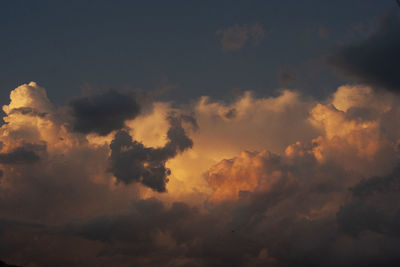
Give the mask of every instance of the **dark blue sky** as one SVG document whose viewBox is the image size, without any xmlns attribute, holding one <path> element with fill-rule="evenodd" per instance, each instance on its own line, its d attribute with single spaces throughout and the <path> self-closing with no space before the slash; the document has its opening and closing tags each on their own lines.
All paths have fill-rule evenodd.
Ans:
<svg viewBox="0 0 400 267">
<path fill-rule="evenodd" d="M 204 95 L 220 98 L 230 96 L 234 90 L 253 90 L 260 95 L 272 95 L 282 86 L 278 76 L 284 72 L 290 72 L 296 78 L 287 86 L 317 97 L 324 96 L 346 80 L 337 77 L 325 63 L 324 58 L 331 49 L 340 44 L 364 39 L 374 26 L 378 17 L 396 7 L 395 1 L 358 0 L 350 1 L 297 1 L 291 0 L 251 1 L 55 1 L 2 1 L 0 9 L 0 89 L 1 104 L 7 103 L 9 91 L 22 83 L 36 81 L 47 89 L 50 98 L 57 103 L 64 103 L 73 96 L 78 94 L 84 86 L 107 88 L 137 88 L 151 90 L 164 87 L 168 88 L 160 98 L 183 102 Z M 222 51 L 217 31 L 226 29 L 235 25 L 262 25 L 265 35 L 259 45 L 247 44 L 235 51 Z"/>
</svg>

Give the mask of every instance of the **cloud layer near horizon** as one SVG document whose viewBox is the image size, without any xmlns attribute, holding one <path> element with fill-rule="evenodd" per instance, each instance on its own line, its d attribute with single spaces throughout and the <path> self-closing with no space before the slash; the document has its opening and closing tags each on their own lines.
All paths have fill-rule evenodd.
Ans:
<svg viewBox="0 0 400 267">
<path fill-rule="evenodd" d="M 148 102 L 144 112 L 137 108 L 132 94 L 113 92 L 114 97 L 106 97 L 110 92 L 76 100 L 68 107 L 55 107 L 47 98 L 45 89 L 31 81 L 11 91 L 10 104 L 3 107 L 6 116 L 0 130 L 0 161 L 2 173 L 0 180 L 0 257 L 8 262 L 26 266 L 112 265 L 117 266 L 308 266 L 394 266 L 400 262 L 398 229 L 400 208 L 398 190 L 400 129 L 397 122 L 400 117 L 400 99 L 398 95 L 363 85 L 343 85 L 325 101 L 317 101 L 285 89 L 277 97 L 257 98 L 248 92 L 228 103 L 203 97 L 189 106 L 175 107 L 165 102 Z M 132 112 L 118 112 L 119 96 L 130 96 L 127 106 L 133 106 Z M 83 122 L 82 110 L 104 122 L 91 127 Z M 118 123 L 109 123 L 108 111 L 114 114 Z M 77 110 L 73 103 L 79 103 Z"/>
</svg>

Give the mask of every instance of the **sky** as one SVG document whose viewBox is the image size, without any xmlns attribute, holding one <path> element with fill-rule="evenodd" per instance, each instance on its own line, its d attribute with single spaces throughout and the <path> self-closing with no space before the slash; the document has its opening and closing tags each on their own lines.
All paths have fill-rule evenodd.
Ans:
<svg viewBox="0 0 400 267">
<path fill-rule="evenodd" d="M 2 109 L 0 129 L 0 260 L 16 266 L 158 266 L 183 267 L 222 266 L 271 267 L 312 266 L 400 266 L 400 260 L 400 98 L 400 6 L 394 1 L 355 0 L 351 1 L 257 1 L 17 1 L 3 2 L 0 9 L 0 103 Z"/>
</svg>

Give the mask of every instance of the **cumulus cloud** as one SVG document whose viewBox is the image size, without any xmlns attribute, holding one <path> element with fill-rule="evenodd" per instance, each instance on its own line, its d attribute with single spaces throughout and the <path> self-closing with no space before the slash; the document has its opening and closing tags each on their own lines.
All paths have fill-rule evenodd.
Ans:
<svg viewBox="0 0 400 267">
<path fill-rule="evenodd" d="M 39 112 L 50 112 L 54 110 L 54 108 L 47 96 L 46 90 L 42 87 L 38 86 L 37 82 L 31 82 L 28 84 L 24 84 L 11 91 L 10 96 L 11 101 L 9 105 L 3 106 L 3 109 L 6 114 L 8 114 L 14 110 L 21 110 L 19 111 L 28 110 L 35 110 Z"/>
<path fill-rule="evenodd" d="M 380 88 L 384 88 L 398 93 L 400 86 L 400 76 L 397 74 L 400 67 L 400 52 L 398 48 L 400 45 L 400 16 L 396 13 L 392 13 L 382 18 L 378 27 L 375 32 L 370 35 L 367 39 L 359 43 L 341 46 L 328 57 L 328 61 L 340 72 L 354 79 L 359 82 L 368 84 Z"/>
<path fill-rule="evenodd" d="M 122 123 L 102 133 L 94 128 L 85 134 L 70 130 L 70 118 L 63 108 L 55 108 L 47 98 L 44 89 L 33 83 L 12 90 L 10 104 L 4 107 L 7 123 L 0 127 L 0 162 L 3 175 L 0 181 L 0 258 L 12 264 L 50 266 L 76 265 L 95 266 L 269 266 L 396 266 L 400 263 L 399 206 L 399 159 L 400 129 L 395 122 L 400 118 L 400 97 L 392 93 L 376 91 L 373 87 L 344 85 L 324 101 L 316 101 L 289 90 L 278 92 L 276 97 L 256 98 L 249 91 L 231 102 L 215 101 L 205 96 L 187 107 L 177 107 L 165 102 L 154 102 L 151 110 L 121 119 Z M 22 107 L 30 112 L 11 111 Z M 29 110 L 47 113 L 43 117 Z M 29 150 L 39 157 L 33 160 Z"/>
<path fill-rule="evenodd" d="M 217 102 L 207 97 L 203 97 L 196 103 L 195 110 L 195 114 L 200 127 L 199 136 L 194 136 L 194 143 L 199 145 L 200 148 L 213 147 L 218 147 L 222 151 L 226 152 L 231 149 L 237 154 L 242 150 L 246 149 L 255 150 L 261 147 L 267 148 L 274 152 L 283 152 L 286 146 L 299 140 L 304 141 L 309 139 L 318 134 L 308 120 L 309 110 L 314 104 L 310 99 L 303 98 L 299 93 L 293 91 L 285 90 L 278 93 L 277 97 L 255 98 L 251 92 L 246 92 L 231 103 Z M 292 128 L 292 132 L 287 130 Z"/>
<path fill-rule="evenodd" d="M 228 199 L 238 199 L 239 195 L 249 191 L 253 192 L 263 186 L 263 190 L 268 190 L 267 188 L 272 186 L 276 181 L 280 179 L 282 174 L 279 169 L 273 166 L 274 165 L 279 164 L 279 157 L 267 151 L 259 152 L 251 152 L 245 151 L 238 157 L 231 159 L 226 159 L 210 168 L 208 175 L 208 183 L 216 190 L 210 198 L 211 201 L 219 201 Z"/>
<path fill-rule="evenodd" d="M 138 198 L 141 194 L 142 189 L 135 185 L 128 186 L 115 184 L 116 179 L 108 169 L 112 165 L 110 145 L 114 135 L 100 136 L 96 133 L 85 135 L 70 130 L 70 116 L 65 111 L 65 107 L 55 108 L 46 96 L 46 91 L 35 83 L 31 83 L 19 86 L 10 93 L 10 104 L 3 107 L 7 116 L 3 118 L 7 123 L 0 128 L 1 151 L 0 160 L 2 175 L 0 194 L 3 198 L 0 205 L 1 215 L 10 218 L 26 220 L 39 220 L 45 222 L 57 222 L 69 217 L 75 217 L 86 216 L 108 210 L 120 210 L 129 205 L 130 200 Z M 187 116 L 177 117 L 171 116 L 169 120 L 170 130 L 159 134 L 167 134 L 169 141 L 162 151 L 158 150 L 152 162 L 159 161 L 162 165 L 169 159 L 173 158 L 177 153 L 187 149 L 191 142 L 181 125 L 181 121 L 195 121 Z M 111 97 L 111 101 L 107 104 L 106 110 L 117 110 L 121 103 Z M 96 104 L 101 103 L 107 93 L 94 98 Z M 110 207 L 111 203 L 121 202 L 119 207 Z M 33 109 L 41 113 L 46 113 L 46 116 L 31 112 Z M 129 126 L 123 128 L 128 131 L 132 130 Z M 128 160 L 139 160 L 132 157 Z M 96 105 L 97 109 L 102 105 Z"/>
<path fill-rule="evenodd" d="M 259 45 L 264 37 L 264 31 L 263 27 L 259 24 L 247 25 L 245 24 L 241 26 L 236 24 L 234 26 L 224 29 L 219 30 L 216 32 L 218 36 L 220 36 L 221 49 L 225 52 L 239 50 L 244 47 L 247 42 L 250 41 L 255 45 Z"/>
</svg>

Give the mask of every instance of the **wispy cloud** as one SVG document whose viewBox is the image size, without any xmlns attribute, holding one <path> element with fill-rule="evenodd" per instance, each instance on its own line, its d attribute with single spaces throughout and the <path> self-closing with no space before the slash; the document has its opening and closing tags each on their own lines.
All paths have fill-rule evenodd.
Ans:
<svg viewBox="0 0 400 267">
<path fill-rule="evenodd" d="M 245 46 L 247 42 L 251 42 L 254 45 L 259 45 L 263 39 L 265 34 L 264 29 L 262 25 L 258 24 L 247 25 L 245 24 L 241 26 L 237 24 L 233 26 L 225 29 L 221 29 L 216 32 L 220 39 L 221 47 L 222 51 L 226 52 L 231 51 L 239 50 Z"/>
</svg>

